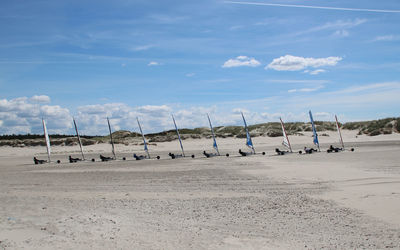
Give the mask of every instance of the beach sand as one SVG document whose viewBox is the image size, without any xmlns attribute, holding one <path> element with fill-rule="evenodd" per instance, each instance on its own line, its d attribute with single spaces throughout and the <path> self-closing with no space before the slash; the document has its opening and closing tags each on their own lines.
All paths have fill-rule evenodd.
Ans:
<svg viewBox="0 0 400 250">
<path fill-rule="evenodd" d="M 217 138 L 221 154 L 230 153 L 230 157 L 205 158 L 200 154 L 204 150 L 212 152 L 212 141 L 204 139 L 190 139 L 182 141 L 187 155 L 196 154 L 195 158 L 168 159 L 168 152 L 180 153 L 178 141 L 159 143 L 150 147 L 152 156 L 160 155 L 161 159 L 133 161 L 132 152 L 144 154 L 141 146 L 116 145 L 117 158 L 127 157 L 126 161 L 99 162 L 99 153 L 111 156 L 111 145 L 103 144 L 84 147 L 87 159 L 96 158 L 96 162 L 67 163 L 68 155 L 79 156 L 79 147 L 53 146 L 52 160 L 61 160 L 61 164 L 33 165 L 32 156 L 47 159 L 45 147 L 14 148 L 0 147 L 0 248 L 11 249 L 243 249 L 310 249 L 331 248 L 346 249 L 363 248 L 367 249 L 400 248 L 400 135 L 359 136 L 353 131 L 342 131 L 346 146 L 356 150 L 329 154 L 324 152 L 307 155 L 291 154 L 280 156 L 274 155 L 274 149 L 281 146 L 282 138 L 257 137 L 253 139 L 256 151 L 267 153 L 246 157 L 238 157 L 238 148 L 246 149 L 245 139 Z M 311 134 L 306 132 L 305 136 L 289 136 L 295 151 L 302 150 L 304 146 L 312 146 Z M 339 147 L 336 132 L 322 132 L 329 136 L 320 136 L 321 148 L 325 152 L 331 143 Z"/>
</svg>

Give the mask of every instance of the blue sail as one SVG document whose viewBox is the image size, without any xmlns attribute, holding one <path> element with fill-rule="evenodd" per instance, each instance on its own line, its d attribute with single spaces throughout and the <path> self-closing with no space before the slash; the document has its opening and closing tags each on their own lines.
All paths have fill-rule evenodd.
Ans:
<svg viewBox="0 0 400 250">
<path fill-rule="evenodd" d="M 216 150 L 218 155 L 220 155 L 217 144 L 214 131 L 213 126 L 212 126 L 210 118 L 208 114 L 207 115 L 208 119 L 212 135 L 213 139 L 213 146 L 215 150 Z"/>
<path fill-rule="evenodd" d="M 246 145 L 252 149 L 254 153 L 254 148 L 250 134 L 248 130 L 247 124 L 245 119 L 243 113 L 241 113 L 244 123 L 245 127 L 247 142 L 246 140 Z"/>
<path fill-rule="evenodd" d="M 319 146 L 318 136 L 317 133 L 313 118 L 311 111 L 310 109 L 309 114 L 310 118 L 313 132 L 313 140 L 314 144 Z"/>
</svg>

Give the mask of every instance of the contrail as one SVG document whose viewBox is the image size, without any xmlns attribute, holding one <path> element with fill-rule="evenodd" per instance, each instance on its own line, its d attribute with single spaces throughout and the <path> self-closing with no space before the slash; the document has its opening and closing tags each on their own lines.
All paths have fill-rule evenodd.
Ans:
<svg viewBox="0 0 400 250">
<path fill-rule="evenodd" d="M 400 13 L 400 10 L 393 10 L 373 9 L 369 9 L 349 8 L 332 7 L 318 6 L 302 5 L 282 4 L 267 3 L 255 2 L 251 2 L 231 1 L 225 1 L 225 3 L 235 4 L 248 5 L 268 6 L 281 7 L 303 8 L 318 9 L 332 10 L 349 11 L 367 12 L 388 13 Z"/>
</svg>

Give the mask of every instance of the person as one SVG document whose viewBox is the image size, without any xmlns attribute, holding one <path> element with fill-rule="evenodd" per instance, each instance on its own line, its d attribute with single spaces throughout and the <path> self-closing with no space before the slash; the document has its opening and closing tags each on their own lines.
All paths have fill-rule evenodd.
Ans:
<svg viewBox="0 0 400 250">
<path fill-rule="evenodd" d="M 275 151 L 278 155 L 283 155 L 287 152 L 283 151 L 282 151 L 278 148 L 276 148 Z"/>
<path fill-rule="evenodd" d="M 74 163 L 78 161 L 81 161 L 83 159 L 77 158 L 72 158 L 70 155 L 69 157 L 69 161 L 70 163 Z"/>
<path fill-rule="evenodd" d="M 317 150 L 313 148 L 310 148 L 304 147 L 304 152 L 307 154 L 312 154 L 314 151 L 317 152 Z"/>
<path fill-rule="evenodd" d="M 251 153 L 245 152 L 243 152 L 240 148 L 239 150 L 239 154 L 242 156 L 246 156 L 250 154 Z"/>
<path fill-rule="evenodd" d="M 40 160 L 35 157 L 33 159 L 35 164 L 42 164 L 48 162 L 45 160 Z"/>
<path fill-rule="evenodd" d="M 173 159 L 185 157 L 181 154 L 177 154 L 169 153 L 168 155 Z M 193 155 L 192 158 L 194 158 Z"/>
<path fill-rule="evenodd" d="M 344 149 L 340 148 L 336 148 L 332 146 L 334 145 L 330 145 L 329 149 L 327 151 L 328 153 L 333 152 L 338 152 Z"/>
<path fill-rule="evenodd" d="M 102 155 L 100 155 L 101 162 L 102 161 L 109 161 L 114 159 L 110 157 L 106 157 Z"/>
<path fill-rule="evenodd" d="M 218 155 L 215 153 L 208 153 L 205 151 L 203 151 L 203 155 L 204 155 L 208 158 L 213 157 Z M 194 158 L 193 156 L 192 158 Z"/>
<path fill-rule="evenodd" d="M 135 154 L 133 154 L 133 157 L 137 160 L 141 160 L 146 158 L 146 156 L 142 155 L 139 156 Z"/>
</svg>

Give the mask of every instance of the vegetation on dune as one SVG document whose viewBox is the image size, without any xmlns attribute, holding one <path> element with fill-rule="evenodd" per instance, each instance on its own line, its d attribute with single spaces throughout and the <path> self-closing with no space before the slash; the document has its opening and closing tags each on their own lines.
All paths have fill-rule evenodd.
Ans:
<svg viewBox="0 0 400 250">
<path fill-rule="evenodd" d="M 370 121 L 352 122 L 347 123 L 343 125 L 343 129 L 355 130 L 359 130 L 359 135 L 365 134 L 370 136 L 374 136 L 382 134 L 390 134 L 394 132 L 400 132 L 400 118 L 387 118 L 383 119 Z"/>
<path fill-rule="evenodd" d="M 370 121 L 350 122 L 341 125 L 342 129 L 353 130 L 358 130 L 359 135 L 366 134 L 364 135 L 374 136 L 382 134 L 400 133 L 400 117 L 398 118 L 388 118 Z M 28 134 L 24 135 L 4 135 L 0 136 L 0 146 L 11 146 L 15 147 L 34 146 L 45 146 L 45 142 L 42 134 Z M 264 123 L 247 126 L 252 137 L 261 136 L 275 137 L 282 136 L 281 124 L 277 122 Z M 127 145 L 132 144 L 138 144 L 142 143 L 141 135 L 135 132 L 131 132 L 126 130 L 121 130 L 112 133 L 114 143 Z M 219 126 L 214 128 L 216 137 L 224 138 L 229 137 L 245 138 L 246 134 L 243 126 Z M 207 127 L 190 129 L 186 128 L 178 129 L 183 140 L 190 138 L 194 139 L 211 137 L 211 130 Z M 145 135 L 149 142 L 162 142 L 175 140 L 178 138 L 175 129 L 170 130 L 157 133 L 153 133 Z M 312 131 L 311 123 L 295 122 L 289 122 L 285 124 L 286 132 L 290 135 L 302 135 L 302 132 Z M 68 146 L 77 145 L 78 141 L 74 135 L 63 135 L 56 134 L 50 135 L 51 145 L 63 145 Z M 89 136 L 81 135 L 83 145 L 90 145 L 100 143 L 110 143 L 110 139 L 109 135 L 105 136 Z M 318 132 L 327 131 L 336 131 L 336 126 L 335 122 L 315 121 L 316 128 Z"/>
</svg>

